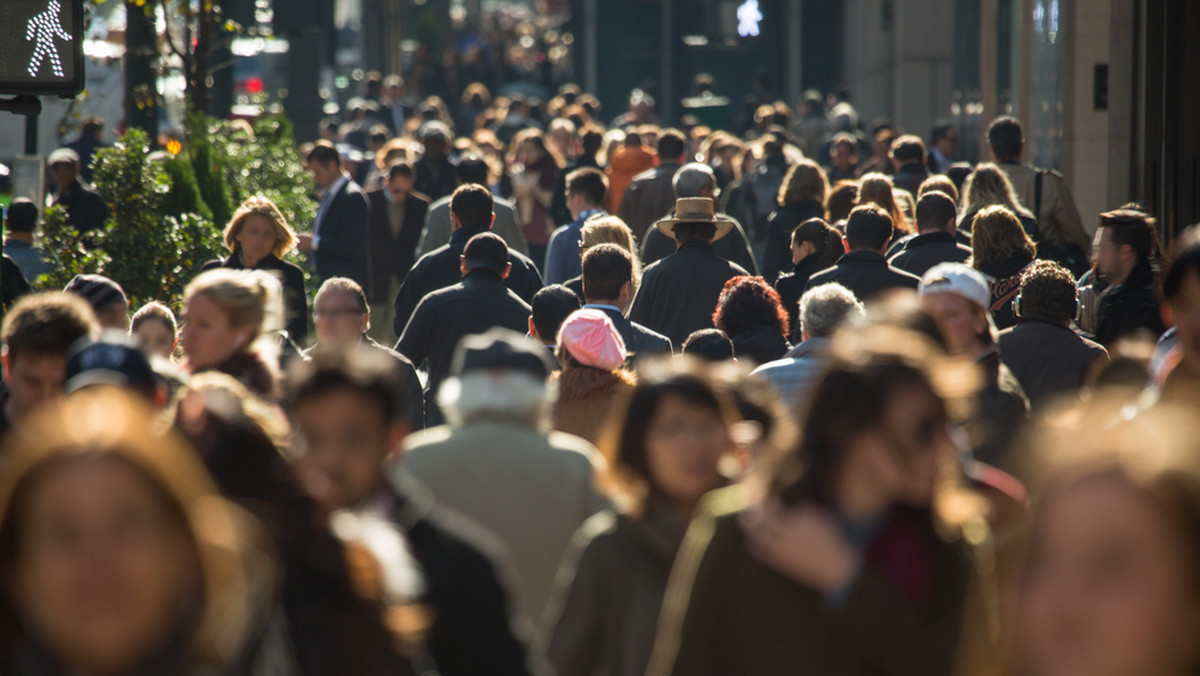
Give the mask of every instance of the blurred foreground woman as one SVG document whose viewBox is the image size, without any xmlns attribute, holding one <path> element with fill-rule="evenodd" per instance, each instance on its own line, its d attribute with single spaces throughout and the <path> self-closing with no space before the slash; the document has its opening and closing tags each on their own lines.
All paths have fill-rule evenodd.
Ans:
<svg viewBox="0 0 1200 676">
<path fill-rule="evenodd" d="M 261 644 L 275 583 L 274 568 L 267 557 L 248 544 L 246 523 L 220 498 L 198 458 L 174 434 L 157 434 L 148 407 L 116 388 L 96 387 L 76 394 L 36 415 L 20 436 L 10 435 L 5 442 L 6 467 L 0 480 L 0 566 L 5 584 L 0 589 L 0 671 L 6 674 L 267 674 L 290 673 L 286 647 Z M 248 651 L 251 636 L 257 645 Z"/>
<path fill-rule="evenodd" d="M 653 643 L 657 618 L 670 571 L 690 517 L 702 496 L 726 483 L 719 470 L 721 459 L 733 451 L 730 427 L 737 413 L 721 392 L 689 362 L 668 360 L 646 364 L 639 372 L 639 382 L 609 422 L 608 443 L 601 442 L 612 467 L 608 488 L 622 508 L 619 513 L 600 512 L 582 525 L 565 557 L 541 634 L 549 639 L 546 654 L 560 676 L 643 676 Z"/>
<path fill-rule="evenodd" d="M 947 428 L 947 405 L 965 400 L 975 382 L 972 372 L 944 357 L 922 337 L 890 327 L 873 327 L 835 336 L 829 369 L 817 387 L 803 423 L 800 446 L 769 466 L 762 490 L 740 485 L 713 494 L 700 506 L 672 572 L 648 675 L 702 675 L 880 674 L 896 675 L 986 674 L 996 636 L 997 601 L 988 549 L 990 535 L 976 497 L 960 488 L 961 472 Z"/>
<path fill-rule="evenodd" d="M 1036 478 L 1031 487 L 1035 503 L 1035 525 L 1022 596 L 1021 641 L 1025 661 L 1023 673 L 1032 676 L 1180 676 L 1200 674 L 1200 436 L 1192 409 L 1186 415 L 1161 405 L 1126 420 L 1102 405 L 1059 428 L 1039 431 L 1036 444 L 1029 445 Z"/>
</svg>

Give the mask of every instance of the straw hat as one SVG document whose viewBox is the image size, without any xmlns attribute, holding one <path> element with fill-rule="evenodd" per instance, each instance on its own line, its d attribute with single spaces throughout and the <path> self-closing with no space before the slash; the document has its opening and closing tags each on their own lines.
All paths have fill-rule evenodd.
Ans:
<svg viewBox="0 0 1200 676">
<path fill-rule="evenodd" d="M 679 224 L 698 223 L 713 223 L 716 227 L 716 232 L 713 241 L 724 237 L 732 228 L 734 224 L 730 220 L 717 218 L 714 207 L 714 202 L 711 198 L 701 197 L 697 198 L 681 198 L 677 200 L 673 218 L 664 219 L 657 222 L 658 229 L 664 234 L 673 238 L 675 226 Z"/>
</svg>

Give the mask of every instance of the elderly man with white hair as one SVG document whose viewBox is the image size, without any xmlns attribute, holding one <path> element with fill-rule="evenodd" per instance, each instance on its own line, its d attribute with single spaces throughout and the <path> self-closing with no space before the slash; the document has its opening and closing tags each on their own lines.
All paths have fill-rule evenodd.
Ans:
<svg viewBox="0 0 1200 676">
<path fill-rule="evenodd" d="M 862 318 L 864 314 L 863 306 L 848 289 L 837 283 L 827 283 L 808 290 L 799 301 L 800 332 L 802 341 L 781 359 L 764 364 L 753 371 L 751 375 L 761 377 L 774 387 L 791 411 L 802 411 L 808 404 L 810 395 L 825 365 L 826 356 L 832 335 L 842 326 Z"/>
<path fill-rule="evenodd" d="M 517 574 L 515 608 L 528 622 L 539 622 L 562 557 L 575 531 L 592 515 L 609 505 L 595 489 L 594 474 L 602 461 L 593 444 L 572 435 L 551 431 L 551 413 L 558 391 L 549 375 L 556 368 L 545 349 L 516 332 L 496 327 L 485 333 L 463 337 L 456 350 L 451 375 L 442 385 L 437 398 L 450 424 L 407 437 L 403 470 L 429 488 L 439 503 L 485 527 L 507 546 Z"/>
<path fill-rule="evenodd" d="M 694 162 L 683 165 L 674 175 L 672 184 L 676 200 L 691 197 L 709 197 L 719 204 L 716 178 L 713 169 L 707 164 Z M 723 258 L 741 266 L 753 274 L 758 274 L 759 269 L 743 226 L 734 218 L 724 213 L 718 213 L 717 219 L 732 222 L 733 226 L 728 233 L 713 242 L 714 251 Z M 659 228 L 658 223 L 674 218 L 675 214 L 673 209 L 647 230 L 641 246 L 641 257 L 645 266 L 670 255 L 676 250 L 676 242 Z"/>
</svg>

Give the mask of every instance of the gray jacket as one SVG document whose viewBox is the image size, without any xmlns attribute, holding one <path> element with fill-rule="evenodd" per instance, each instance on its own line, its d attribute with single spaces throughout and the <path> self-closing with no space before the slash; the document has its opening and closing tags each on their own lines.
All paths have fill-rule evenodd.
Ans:
<svg viewBox="0 0 1200 676">
<path fill-rule="evenodd" d="M 827 363 L 827 354 L 830 342 L 829 338 L 813 337 L 801 343 L 794 348 L 782 359 L 766 363 L 753 371 L 750 375 L 761 377 L 772 385 L 780 395 L 784 402 L 793 413 L 803 412 L 807 408 L 812 393 Z"/>
</svg>

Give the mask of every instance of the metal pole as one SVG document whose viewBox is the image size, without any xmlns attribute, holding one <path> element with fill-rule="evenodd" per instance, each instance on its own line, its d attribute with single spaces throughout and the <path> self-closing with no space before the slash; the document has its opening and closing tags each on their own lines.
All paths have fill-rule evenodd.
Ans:
<svg viewBox="0 0 1200 676">
<path fill-rule="evenodd" d="M 598 48 L 597 43 L 598 37 L 597 22 L 598 18 L 597 9 L 598 0 L 585 0 L 584 13 L 584 53 L 583 57 L 584 63 L 584 87 L 587 92 L 597 95 L 599 91 L 598 82 Z"/>
<path fill-rule="evenodd" d="M 24 151 L 26 155 L 34 156 L 38 154 L 38 115 L 25 115 L 25 146 Z"/>
</svg>

